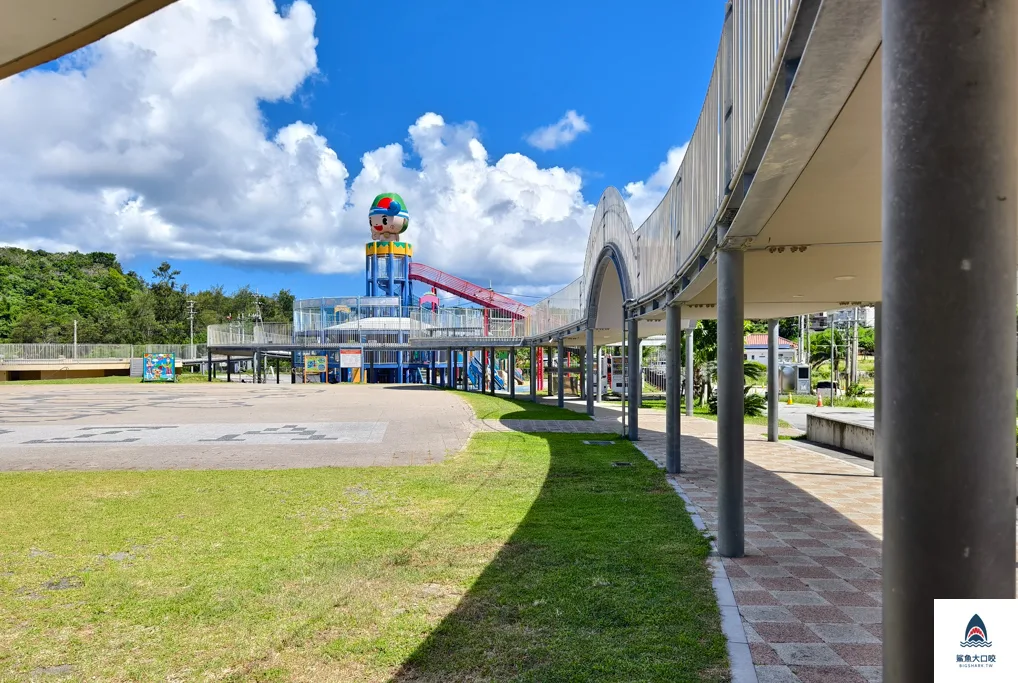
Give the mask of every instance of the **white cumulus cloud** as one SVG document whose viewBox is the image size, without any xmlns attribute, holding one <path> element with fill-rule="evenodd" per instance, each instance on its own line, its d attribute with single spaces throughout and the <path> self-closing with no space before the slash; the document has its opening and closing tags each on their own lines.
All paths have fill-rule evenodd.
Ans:
<svg viewBox="0 0 1018 683">
<path fill-rule="evenodd" d="M 529 144 L 538 149 L 546 151 L 555 149 L 567 145 L 573 141 L 582 133 L 590 131 L 590 126 L 582 115 L 577 114 L 576 110 L 569 110 L 560 120 L 550 125 L 539 128 L 528 135 L 526 139 Z"/>
<path fill-rule="evenodd" d="M 658 205 L 674 179 L 684 157 L 688 143 L 669 149 L 666 158 L 647 180 L 628 183 L 624 188 L 623 194 L 633 225 L 639 227 Z"/>
<path fill-rule="evenodd" d="M 375 194 L 398 191 L 409 205 L 411 224 L 407 235 L 419 260 L 463 277 L 521 294 L 543 295 L 579 275 L 594 207 L 581 196 L 581 176 L 561 168 L 543 168 L 522 153 L 490 157 L 473 123 L 450 123 L 437 113 L 425 113 L 409 126 L 407 140 L 364 153 L 361 170 L 354 178 L 312 122 L 297 121 L 269 130 L 259 103 L 290 98 L 317 69 L 314 11 L 305 0 L 296 0 L 281 14 L 272 0 L 181 0 L 65 61 L 59 70 L 37 70 L 0 82 L 0 243 L 52 250 L 112 251 L 125 258 L 141 255 L 209 260 L 235 264 L 290 266 L 316 272 L 361 272 L 368 233 L 367 210 Z M 673 160 L 673 151 L 650 180 L 625 187 L 628 199 L 637 205 L 669 182 L 657 178 Z M 571 130 L 588 129 L 581 116 Z"/>
</svg>

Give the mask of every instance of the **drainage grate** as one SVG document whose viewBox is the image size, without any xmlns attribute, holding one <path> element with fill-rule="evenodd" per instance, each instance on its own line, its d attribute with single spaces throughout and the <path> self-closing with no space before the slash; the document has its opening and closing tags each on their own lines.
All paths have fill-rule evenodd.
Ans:
<svg viewBox="0 0 1018 683">
<path fill-rule="evenodd" d="M 582 442 L 586 445 L 597 446 L 608 446 L 616 444 L 614 441 L 594 440 L 593 441 L 589 440 L 585 440 Z"/>
<path fill-rule="evenodd" d="M 614 467 L 632 467 L 634 463 L 630 462 L 625 462 L 617 461 L 612 463 L 613 468 Z"/>
</svg>

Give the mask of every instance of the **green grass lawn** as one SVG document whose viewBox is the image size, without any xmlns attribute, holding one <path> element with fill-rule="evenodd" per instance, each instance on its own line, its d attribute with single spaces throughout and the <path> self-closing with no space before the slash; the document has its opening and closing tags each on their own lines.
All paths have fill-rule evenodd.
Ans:
<svg viewBox="0 0 1018 683">
<path fill-rule="evenodd" d="M 532 402 L 528 400 L 512 400 L 498 396 L 494 396 L 472 392 L 457 391 L 457 395 L 464 399 L 474 410 L 478 418 L 498 420 L 503 419 L 562 420 L 591 420 L 586 414 L 555 406 Z"/>
<path fill-rule="evenodd" d="M 66 666 L 75 680 L 610 681 L 728 681 L 725 644 L 705 559 L 710 548 L 659 471 L 626 441 L 599 447 L 581 443 L 591 435 L 477 434 L 462 454 L 435 466 L 238 471 L 0 473 L 0 680 L 25 679 Z"/>
<path fill-rule="evenodd" d="M 709 413 L 707 407 L 698 404 L 694 404 L 694 416 L 713 420 L 717 421 L 717 415 Z M 666 400 L 652 399 L 642 401 L 642 407 L 657 409 L 662 411 L 666 409 Z M 744 416 L 744 424 L 767 426 L 767 415 L 761 416 Z M 779 428 L 791 428 L 792 424 L 780 419 L 778 421 Z M 685 416 L 685 402 L 684 401 L 679 405 Z"/>
</svg>

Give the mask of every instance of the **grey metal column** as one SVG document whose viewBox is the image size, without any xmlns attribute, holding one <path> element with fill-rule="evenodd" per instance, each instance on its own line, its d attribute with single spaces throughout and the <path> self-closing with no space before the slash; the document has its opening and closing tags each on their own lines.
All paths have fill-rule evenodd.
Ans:
<svg viewBox="0 0 1018 683">
<path fill-rule="evenodd" d="M 594 374 L 594 398 L 595 402 L 600 402 L 603 395 L 603 390 L 601 378 L 602 368 L 602 360 L 601 347 L 595 347 L 594 351 L 595 361 L 595 366 L 593 370 Z"/>
<path fill-rule="evenodd" d="M 639 325 L 638 321 L 634 319 L 628 322 L 628 363 L 629 367 L 628 378 L 628 426 L 629 438 L 634 441 L 639 440 L 638 409 L 641 403 L 642 383 L 640 341 L 638 329 Z"/>
<path fill-rule="evenodd" d="M 493 397 L 496 392 L 496 384 L 495 380 L 496 376 L 496 350 L 493 346 L 490 350 L 490 358 L 489 356 L 491 378 L 490 383 L 490 392 Z"/>
<path fill-rule="evenodd" d="M 673 474 L 681 471 L 681 411 L 680 407 L 681 393 L 681 308 L 677 305 L 669 305 L 666 309 L 666 339 L 665 343 L 666 359 L 666 472 Z"/>
<path fill-rule="evenodd" d="M 768 421 L 767 439 L 771 442 L 778 442 L 778 419 L 779 405 L 778 394 L 780 390 L 779 345 L 779 322 L 776 318 L 768 321 L 768 354 L 767 377 Z"/>
<path fill-rule="evenodd" d="M 564 407 L 564 376 L 565 354 L 564 339 L 559 338 L 557 348 L 557 380 L 558 384 L 557 395 L 557 404 L 559 408 Z"/>
<path fill-rule="evenodd" d="M 1015 57 L 1018 2 L 885 0 L 883 4 L 882 323 L 882 424 L 884 513 L 883 568 L 884 680 L 905 683 L 934 680 L 932 604 L 935 598 L 1015 598 L 1015 300 L 1018 113 L 1018 61 Z"/>
<path fill-rule="evenodd" d="M 535 403 L 538 402 L 538 375 L 541 371 L 541 365 L 538 364 L 538 347 L 532 345 L 530 348 L 530 400 Z"/>
<path fill-rule="evenodd" d="M 717 388 L 718 408 L 718 537 L 717 542 L 719 553 L 726 557 L 740 557 L 744 555 L 744 442 L 744 251 L 725 249 L 717 251 L 717 293 L 718 303 L 717 346 L 718 384 Z"/>
<path fill-rule="evenodd" d="M 594 344 L 594 330 L 589 328 L 586 332 L 585 366 L 586 374 L 584 380 L 586 383 L 586 411 L 588 415 L 594 416 L 595 383 L 597 372 L 596 350 Z"/>
<path fill-rule="evenodd" d="M 479 392 L 483 394 L 487 392 L 487 374 L 488 368 L 487 349 L 484 347 L 480 347 L 480 369 Z"/>
<path fill-rule="evenodd" d="M 686 361 L 685 372 L 686 378 L 685 401 L 685 411 L 687 416 L 693 416 L 694 390 L 694 329 L 689 329 L 686 333 Z"/>
<path fill-rule="evenodd" d="M 232 369 L 231 366 L 232 365 L 230 356 L 228 354 L 226 358 L 227 381 L 228 383 L 232 381 L 231 374 Z"/>
<path fill-rule="evenodd" d="M 882 425 L 881 404 L 882 400 L 881 375 L 882 352 L 881 347 L 882 327 L 882 306 L 878 301 L 874 306 L 874 370 L 873 375 L 874 383 L 873 387 L 874 397 L 873 403 L 874 411 L 874 476 L 883 477 L 883 449 L 882 438 L 883 434 Z"/>
<path fill-rule="evenodd" d="M 553 395 L 552 384 L 553 386 L 552 377 L 552 361 L 550 347 L 546 347 L 547 385 L 547 394 L 549 397 Z"/>
<path fill-rule="evenodd" d="M 207 347 L 207 374 L 208 372 L 207 381 L 212 383 L 212 352 L 211 347 Z"/>
<path fill-rule="evenodd" d="M 515 347 L 511 347 L 509 350 L 508 372 L 507 374 L 510 399 L 515 399 L 516 395 L 515 378 L 516 355 L 516 351 Z"/>
<path fill-rule="evenodd" d="M 253 382 L 256 384 L 261 383 L 260 375 L 261 371 L 261 356 L 257 350 L 253 352 L 252 368 L 253 372 Z"/>
</svg>

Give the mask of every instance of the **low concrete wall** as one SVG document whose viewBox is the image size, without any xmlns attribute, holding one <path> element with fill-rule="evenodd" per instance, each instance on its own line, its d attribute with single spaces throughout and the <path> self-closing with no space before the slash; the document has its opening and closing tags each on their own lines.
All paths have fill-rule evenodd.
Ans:
<svg viewBox="0 0 1018 683">
<path fill-rule="evenodd" d="M 874 432 L 873 428 L 852 423 L 825 416 L 808 413 L 806 438 L 810 441 L 848 451 L 869 458 L 873 458 L 874 450 Z"/>
</svg>

